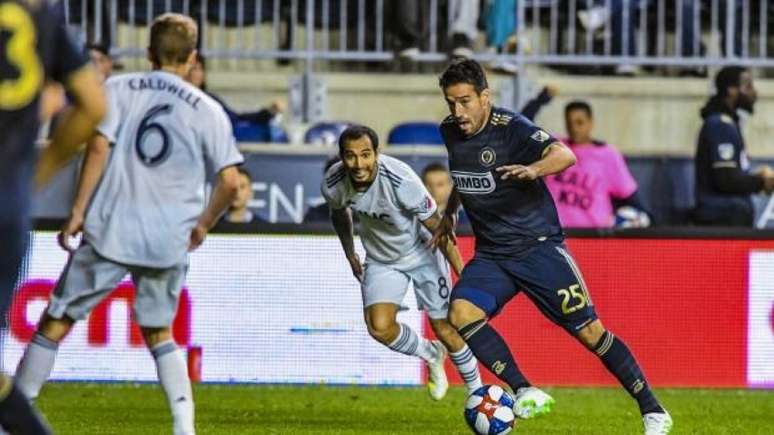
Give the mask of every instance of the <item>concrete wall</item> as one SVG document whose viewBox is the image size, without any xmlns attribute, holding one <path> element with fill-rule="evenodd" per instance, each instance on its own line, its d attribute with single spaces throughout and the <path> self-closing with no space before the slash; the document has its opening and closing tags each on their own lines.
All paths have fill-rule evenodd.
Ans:
<svg viewBox="0 0 774 435">
<path fill-rule="evenodd" d="M 554 133 L 564 134 L 563 105 L 571 99 L 587 99 L 594 106 L 596 122 L 595 136 L 617 145 L 627 155 L 692 155 L 701 120 L 698 114 L 711 89 L 710 79 L 589 77 L 548 75 L 537 70 L 529 76 L 536 89 L 543 84 L 552 83 L 560 87 L 560 96 L 537 117 L 538 123 Z M 328 89 L 327 111 L 330 119 L 355 121 L 372 125 L 381 136 L 385 136 L 391 127 L 399 122 L 413 120 L 441 120 L 447 113 L 434 74 L 336 74 L 324 74 Z M 287 99 L 288 75 L 281 73 L 253 73 L 220 72 L 210 74 L 209 87 L 238 109 L 254 109 L 274 99 Z M 744 127 L 750 155 L 762 157 L 774 157 L 774 85 L 774 80 L 757 80 L 759 99 L 755 114 Z M 508 78 L 490 76 L 493 89 L 500 89 Z M 303 131 L 304 127 L 291 123 L 290 127 Z"/>
</svg>

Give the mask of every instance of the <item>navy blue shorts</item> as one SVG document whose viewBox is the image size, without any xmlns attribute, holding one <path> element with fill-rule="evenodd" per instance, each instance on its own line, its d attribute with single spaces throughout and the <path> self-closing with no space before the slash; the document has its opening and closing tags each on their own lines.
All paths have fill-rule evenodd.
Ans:
<svg viewBox="0 0 774 435">
<path fill-rule="evenodd" d="M 494 258 L 477 255 L 465 267 L 459 280 L 452 291 L 451 300 L 462 299 L 472 303 L 484 311 L 491 319 L 514 297 L 522 290 L 545 316 L 574 335 L 581 329 L 597 318 L 594 308 L 583 278 L 577 265 L 564 244 L 546 241 L 541 243 L 522 258 Z"/>
</svg>

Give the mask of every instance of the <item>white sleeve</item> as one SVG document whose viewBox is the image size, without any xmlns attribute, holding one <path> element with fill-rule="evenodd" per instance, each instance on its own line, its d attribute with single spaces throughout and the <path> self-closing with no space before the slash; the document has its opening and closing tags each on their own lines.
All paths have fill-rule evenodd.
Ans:
<svg viewBox="0 0 774 435">
<path fill-rule="evenodd" d="M 321 193 L 324 198 L 331 209 L 340 209 L 345 208 L 342 199 L 343 195 L 341 195 L 339 189 L 337 188 L 338 184 L 330 187 L 326 184 L 326 179 L 324 178 L 321 184 Z"/>
<path fill-rule="evenodd" d="M 205 157 L 210 163 L 214 171 L 218 172 L 229 166 L 240 164 L 245 160 L 237 148 L 231 123 L 227 116 L 221 107 L 217 107 L 212 110 L 213 121 L 210 126 L 204 132 L 204 147 Z"/>
<path fill-rule="evenodd" d="M 121 98 L 121 87 L 122 81 L 118 79 L 110 79 L 105 83 L 107 106 L 106 114 L 101 123 L 98 125 L 96 130 L 112 144 L 116 142 L 118 132 L 121 126 L 121 121 L 124 117 L 122 113 Z"/>
<path fill-rule="evenodd" d="M 400 206 L 422 221 L 426 220 L 434 215 L 437 209 L 437 205 L 419 178 L 415 173 L 412 172 L 405 175 L 401 182 L 396 189 L 396 196 Z"/>
</svg>

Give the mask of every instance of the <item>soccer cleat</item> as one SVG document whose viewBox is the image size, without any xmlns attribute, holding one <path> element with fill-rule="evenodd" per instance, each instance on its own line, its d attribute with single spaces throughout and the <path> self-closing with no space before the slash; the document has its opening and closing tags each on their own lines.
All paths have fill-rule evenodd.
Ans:
<svg viewBox="0 0 774 435">
<path fill-rule="evenodd" d="M 556 401 L 550 395 L 535 387 L 523 387 L 518 390 L 515 395 L 514 413 L 518 418 L 525 419 L 529 419 L 543 415 L 548 414 Z"/>
<path fill-rule="evenodd" d="M 648 413 L 643 415 L 644 433 L 646 435 L 659 435 L 668 434 L 671 430 L 674 422 L 668 412 L 664 411 L 663 413 L 655 413 L 657 412 Z"/>
<path fill-rule="evenodd" d="M 428 381 L 427 385 L 429 393 L 432 399 L 436 400 L 440 400 L 446 395 L 449 385 L 445 371 L 444 364 L 447 354 L 446 348 L 444 346 L 439 340 L 434 340 L 430 341 L 436 352 L 436 358 L 432 361 L 427 361 L 428 375 Z"/>
</svg>

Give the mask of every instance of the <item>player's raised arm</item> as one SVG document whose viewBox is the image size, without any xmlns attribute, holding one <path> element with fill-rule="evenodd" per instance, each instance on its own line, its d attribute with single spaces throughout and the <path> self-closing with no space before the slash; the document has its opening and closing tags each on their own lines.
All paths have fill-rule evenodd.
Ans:
<svg viewBox="0 0 774 435">
<path fill-rule="evenodd" d="M 79 233 L 82 229 L 85 217 L 85 213 L 92 196 L 101 178 L 110 153 L 110 143 L 105 136 L 97 134 L 88 143 L 84 161 L 79 177 L 76 196 L 69 216 L 58 236 L 58 240 L 61 247 L 66 250 L 71 252 L 75 249 L 69 245 L 69 239 Z"/>
<path fill-rule="evenodd" d="M 535 162 L 529 165 L 504 165 L 496 168 L 496 171 L 501 174 L 501 179 L 535 180 L 537 178 L 558 173 L 571 166 L 576 163 L 576 158 L 573 152 L 565 145 L 557 141 L 552 143 L 545 148 L 542 154 L 542 158 Z"/>
</svg>

